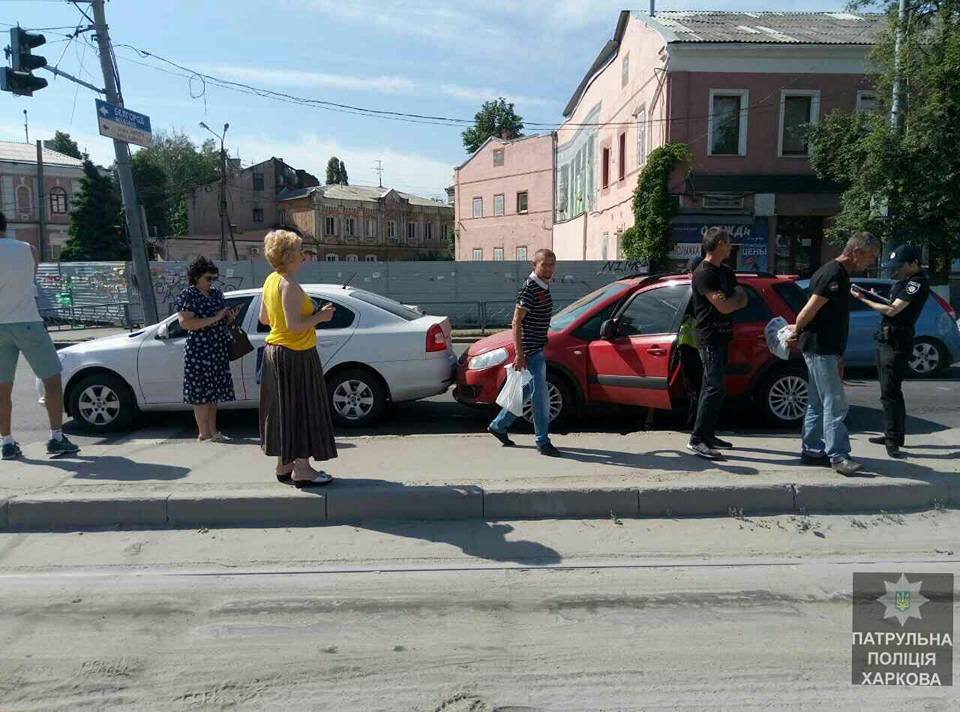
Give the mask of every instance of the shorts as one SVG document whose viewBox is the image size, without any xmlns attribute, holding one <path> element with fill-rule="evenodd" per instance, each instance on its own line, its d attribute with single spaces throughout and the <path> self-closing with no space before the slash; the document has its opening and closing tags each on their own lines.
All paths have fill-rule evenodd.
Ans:
<svg viewBox="0 0 960 712">
<path fill-rule="evenodd" d="M 36 376 L 43 380 L 50 378 L 60 373 L 62 368 L 56 349 L 46 330 L 43 322 L 16 323 L 0 324 L 0 384 L 13 383 L 15 375 L 19 354 L 22 353 Z"/>
</svg>

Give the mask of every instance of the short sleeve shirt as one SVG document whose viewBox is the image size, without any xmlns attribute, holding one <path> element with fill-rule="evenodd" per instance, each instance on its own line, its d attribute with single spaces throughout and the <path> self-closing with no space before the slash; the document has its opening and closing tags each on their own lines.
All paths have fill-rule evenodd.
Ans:
<svg viewBox="0 0 960 712">
<path fill-rule="evenodd" d="M 692 278 L 693 286 L 693 299 L 695 323 L 695 333 L 698 346 L 714 345 L 728 342 L 732 337 L 732 315 L 724 315 L 714 307 L 707 295 L 720 292 L 727 298 L 732 297 L 738 284 L 734 272 L 725 265 L 716 266 L 704 259 L 695 270 Z"/>
<path fill-rule="evenodd" d="M 905 331 L 912 337 L 915 325 L 928 298 L 930 290 L 929 279 L 925 271 L 921 271 L 911 277 L 895 282 L 890 291 L 890 301 L 894 302 L 899 299 L 906 301 L 910 304 L 894 317 L 883 316 L 882 324 L 892 326 Z"/>
<path fill-rule="evenodd" d="M 547 336 L 553 308 L 552 297 L 549 288 L 545 289 L 532 278 L 528 278 L 519 291 L 516 305 L 528 311 L 522 323 L 522 342 L 525 355 L 529 356 L 543 350 L 547 343 Z"/>
<path fill-rule="evenodd" d="M 836 260 L 832 260 L 815 272 L 810 282 L 810 293 L 827 299 L 812 321 L 800 334 L 799 343 L 800 349 L 806 353 L 821 355 L 842 355 L 846 349 L 849 328 L 850 296 L 850 277 L 844 266 Z"/>
</svg>

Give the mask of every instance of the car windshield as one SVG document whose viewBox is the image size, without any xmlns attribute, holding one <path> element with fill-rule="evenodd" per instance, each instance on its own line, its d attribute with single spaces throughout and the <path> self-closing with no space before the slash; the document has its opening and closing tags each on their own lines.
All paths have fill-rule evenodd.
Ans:
<svg viewBox="0 0 960 712">
<path fill-rule="evenodd" d="M 555 332 L 563 330 L 597 305 L 617 294 L 621 294 L 628 289 L 628 285 L 620 282 L 614 282 L 586 295 L 563 309 L 553 316 L 551 320 L 549 330 Z"/>
<path fill-rule="evenodd" d="M 407 321 L 412 321 L 421 318 L 423 314 L 394 300 L 378 294 L 358 289 L 351 291 L 351 296 L 361 301 L 379 308 L 391 314 Z"/>
</svg>

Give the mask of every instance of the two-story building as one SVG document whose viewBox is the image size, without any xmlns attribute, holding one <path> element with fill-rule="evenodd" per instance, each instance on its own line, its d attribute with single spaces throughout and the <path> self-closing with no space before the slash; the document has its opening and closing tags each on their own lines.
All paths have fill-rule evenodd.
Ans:
<svg viewBox="0 0 960 712">
<path fill-rule="evenodd" d="M 32 244 L 45 260 L 56 261 L 68 237 L 69 213 L 72 208 L 74 195 L 80 191 L 83 174 L 82 161 L 46 148 L 42 149 L 44 188 L 45 228 L 42 234 L 39 210 L 40 195 L 38 178 L 37 151 L 35 144 L 0 141 L 0 208 L 8 220 L 8 235 Z"/>
<path fill-rule="evenodd" d="M 490 137 L 462 164 L 454 169 L 454 183 L 449 190 L 455 206 L 456 260 L 525 261 L 532 258 L 537 250 L 552 247 L 553 215 L 554 135 L 546 134 L 507 140 Z"/>
<path fill-rule="evenodd" d="M 371 186 L 326 185 L 284 191 L 278 197 L 281 224 L 296 228 L 303 237 L 305 245 L 322 261 L 368 261 L 433 260 L 449 258 L 449 244 L 453 234 L 454 209 L 445 201 L 422 197 L 387 188 Z"/>
<path fill-rule="evenodd" d="M 737 267 L 807 275 L 835 252 L 823 239 L 824 229 L 839 210 L 838 188 L 818 179 L 812 170 L 806 128 L 832 111 L 872 110 L 875 100 L 866 75 L 868 49 L 884 21 L 881 15 L 811 12 L 664 12 L 651 16 L 622 11 L 614 33 L 584 77 L 564 110 L 565 123 L 557 130 L 554 248 L 560 259 L 618 259 L 621 255 L 620 234 L 633 224 L 632 199 L 639 173 L 652 149 L 668 142 L 684 142 L 694 155 L 691 164 L 675 172 L 669 188 L 682 210 L 671 226 L 676 265 L 698 251 L 701 234 L 712 225 L 728 226 L 735 238 Z"/>
</svg>

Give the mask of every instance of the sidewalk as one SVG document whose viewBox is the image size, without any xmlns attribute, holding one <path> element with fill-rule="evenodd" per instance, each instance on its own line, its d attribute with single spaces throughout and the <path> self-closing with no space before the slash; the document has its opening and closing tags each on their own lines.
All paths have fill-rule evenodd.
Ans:
<svg viewBox="0 0 960 712">
<path fill-rule="evenodd" d="M 339 438 L 340 457 L 328 467 L 339 480 L 327 488 L 297 490 L 274 481 L 273 464 L 252 441 L 200 445 L 189 439 L 165 440 L 145 430 L 107 444 L 86 447 L 77 459 L 48 461 L 41 445 L 27 446 L 24 461 L 0 463 L 0 531 L 90 527 L 296 526 L 370 519 L 520 519 L 574 517 L 720 515 L 878 511 L 960 506 L 960 462 L 957 430 L 912 436 L 909 461 L 888 461 L 882 447 L 868 444 L 864 435 L 855 435 L 854 452 L 875 478 L 845 478 L 828 469 L 800 467 L 795 435 L 731 436 L 738 448 L 723 462 L 710 462 L 684 453 L 685 434 L 663 431 L 627 435 L 579 434 L 554 438 L 569 457 L 559 460 L 543 458 L 532 447 L 532 435 L 516 435 L 517 449 L 503 449 L 488 435 L 363 436 Z"/>
</svg>

